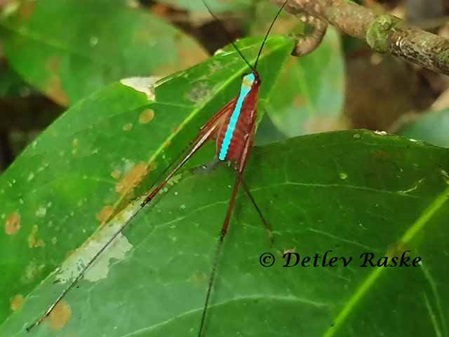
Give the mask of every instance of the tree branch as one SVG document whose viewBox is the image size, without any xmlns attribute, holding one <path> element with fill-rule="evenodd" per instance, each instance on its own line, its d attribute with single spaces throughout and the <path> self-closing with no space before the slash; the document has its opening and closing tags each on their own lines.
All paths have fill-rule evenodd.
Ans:
<svg viewBox="0 0 449 337">
<path fill-rule="evenodd" d="M 347 34 L 366 41 L 371 48 L 380 53 L 389 53 L 410 62 L 424 67 L 433 71 L 449 75 L 449 41 L 439 36 L 409 25 L 394 16 L 384 14 L 378 15 L 366 8 L 347 0 L 289 0 L 285 8 L 289 12 L 296 16 L 308 15 L 332 25 Z M 286 0 L 271 0 L 277 4 L 281 4 Z"/>
</svg>

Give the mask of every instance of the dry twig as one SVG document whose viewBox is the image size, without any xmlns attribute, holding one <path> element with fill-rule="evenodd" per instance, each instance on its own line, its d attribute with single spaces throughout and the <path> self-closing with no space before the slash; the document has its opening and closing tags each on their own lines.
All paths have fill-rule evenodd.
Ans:
<svg viewBox="0 0 449 337">
<path fill-rule="evenodd" d="M 449 75 L 449 41 L 439 36 L 409 25 L 394 16 L 384 14 L 379 15 L 364 7 L 347 0 L 289 0 L 285 10 L 296 16 L 302 16 L 307 15 L 332 25 L 349 35 L 365 40 L 372 49 L 380 53 L 389 53 L 410 62 L 424 67 L 433 71 Z M 278 4 L 282 4 L 285 0 L 271 0 Z"/>
</svg>

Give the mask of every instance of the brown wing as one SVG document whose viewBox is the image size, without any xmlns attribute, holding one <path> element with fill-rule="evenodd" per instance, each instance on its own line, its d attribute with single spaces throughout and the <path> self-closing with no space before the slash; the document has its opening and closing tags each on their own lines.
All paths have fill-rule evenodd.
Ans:
<svg viewBox="0 0 449 337">
<path fill-rule="evenodd" d="M 224 122 L 225 116 L 227 116 L 231 114 L 235 106 L 237 99 L 237 97 L 236 97 L 230 101 L 217 112 L 206 124 L 202 126 L 200 130 L 202 130 L 206 129 L 212 125 L 216 125 L 221 124 Z"/>
</svg>

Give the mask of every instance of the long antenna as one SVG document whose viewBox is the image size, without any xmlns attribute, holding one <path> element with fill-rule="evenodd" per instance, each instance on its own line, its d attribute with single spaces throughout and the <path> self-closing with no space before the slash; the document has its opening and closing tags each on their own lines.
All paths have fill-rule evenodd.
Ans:
<svg viewBox="0 0 449 337">
<path fill-rule="evenodd" d="M 35 327 L 41 324 L 45 318 L 49 316 L 55 308 L 62 300 L 77 284 L 84 276 L 86 272 L 100 256 L 131 223 L 132 221 L 150 200 L 144 199 L 140 204 L 137 209 L 124 223 L 106 242 L 81 269 L 77 275 L 59 295 L 41 316 L 31 324 L 24 329 L 28 332 Z M 151 191 L 173 166 L 178 162 L 180 157 L 177 157 L 169 163 L 169 164 L 158 177 L 150 188 Z M 193 146 L 193 141 L 183 150 L 182 154 L 185 154 Z"/>
<path fill-rule="evenodd" d="M 257 69 L 258 62 L 267 39 L 278 17 L 289 0 L 287 0 L 284 2 L 277 12 L 268 29 L 260 47 L 258 53 L 256 60 L 254 65 L 251 64 L 234 42 L 228 31 L 227 31 L 222 22 L 213 12 L 210 7 L 207 3 L 206 0 L 202 0 L 203 4 L 207 9 L 209 13 L 215 20 L 219 24 L 228 40 L 244 61 L 252 71 L 256 71 Z"/>
<path fill-rule="evenodd" d="M 260 47 L 254 66 L 254 69 L 257 69 L 258 62 L 264 46 L 267 39 L 278 17 L 286 5 L 288 1 L 289 0 L 285 0 L 284 2 L 277 12 L 268 29 Z"/>
<path fill-rule="evenodd" d="M 164 169 L 162 173 L 152 186 L 149 191 L 146 197 L 140 204 L 137 209 L 120 227 L 93 256 L 82 268 L 75 278 L 70 283 L 59 295 L 42 315 L 30 325 L 25 328 L 28 332 L 36 326 L 37 326 L 47 317 L 48 317 L 55 308 L 72 288 L 81 280 L 85 273 L 105 250 L 107 249 L 118 236 L 124 230 L 129 226 L 134 218 L 158 193 L 167 183 L 170 178 L 182 167 L 211 136 L 212 133 L 216 131 L 217 125 L 217 121 L 221 115 L 217 114 L 205 125 L 198 135 L 183 151 L 181 156 L 171 161 L 171 163 Z M 167 174 L 171 168 L 171 172 L 167 175 Z"/>
<path fill-rule="evenodd" d="M 235 49 L 244 61 L 252 71 L 256 70 L 254 66 L 248 61 L 241 51 L 234 42 L 233 39 L 228 32 L 224 26 L 221 20 L 214 14 L 209 6 L 206 2 L 205 0 L 202 0 L 209 13 L 216 21 L 219 24 L 227 38 L 231 44 Z"/>
</svg>

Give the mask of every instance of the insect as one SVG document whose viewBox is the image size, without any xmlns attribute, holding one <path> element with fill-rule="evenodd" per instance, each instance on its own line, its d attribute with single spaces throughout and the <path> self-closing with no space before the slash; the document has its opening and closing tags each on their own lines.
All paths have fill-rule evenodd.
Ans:
<svg viewBox="0 0 449 337">
<path fill-rule="evenodd" d="M 119 231 L 115 233 L 81 270 L 75 279 L 70 283 L 41 317 L 25 330 L 29 331 L 42 322 L 54 309 L 83 276 L 87 270 L 128 225 L 136 214 L 158 195 L 171 179 L 207 141 L 214 139 L 216 143 L 216 161 L 221 162 L 228 162 L 233 163 L 236 172 L 236 176 L 227 208 L 226 214 L 220 232 L 214 256 L 198 332 L 199 337 L 204 336 L 205 332 L 207 313 L 211 297 L 214 282 L 217 272 L 217 267 L 224 240 L 227 234 L 237 195 L 240 187 L 245 191 L 270 234 L 271 227 L 262 214 L 244 181 L 243 174 L 252 148 L 256 125 L 258 93 L 261 83 L 261 79 L 257 69 L 257 65 L 266 41 L 277 18 L 288 1 L 285 1 L 278 11 L 266 33 L 259 49 L 254 65 L 249 62 L 234 42 L 230 39 L 232 45 L 251 71 L 243 75 L 239 94 L 229 102 L 209 120 L 206 124 L 202 126 L 198 134 L 181 158 L 165 170 L 163 179 L 152 189 L 141 203 L 137 212 L 123 224 Z M 214 15 L 208 5 L 204 3 L 211 15 L 219 22 L 218 18 Z"/>
</svg>

